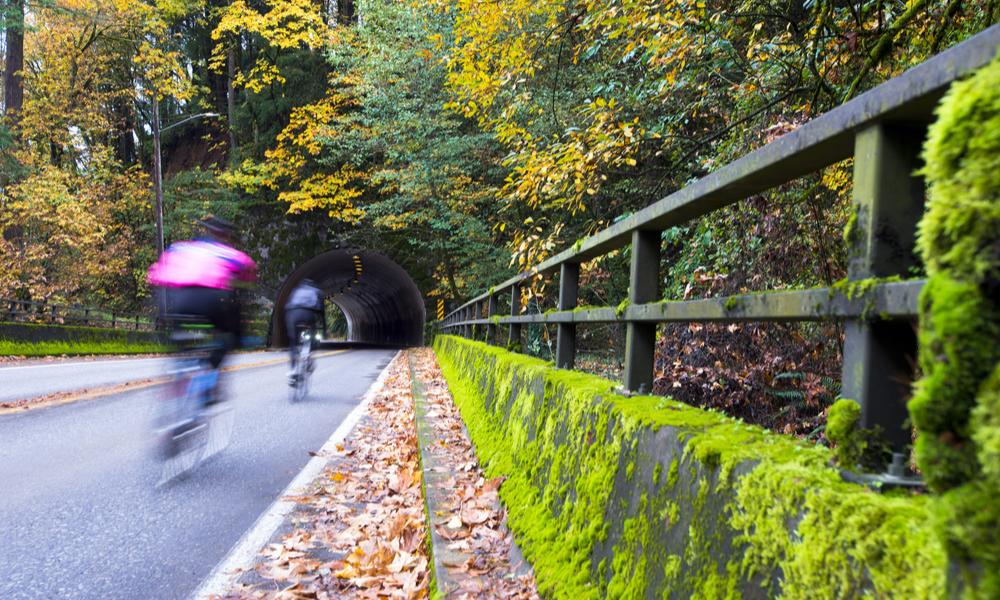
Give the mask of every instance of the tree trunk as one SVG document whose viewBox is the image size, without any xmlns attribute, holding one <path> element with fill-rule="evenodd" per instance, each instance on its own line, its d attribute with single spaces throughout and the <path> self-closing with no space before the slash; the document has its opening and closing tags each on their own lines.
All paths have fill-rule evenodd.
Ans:
<svg viewBox="0 0 1000 600">
<path fill-rule="evenodd" d="M 227 80 L 227 112 L 231 152 L 237 148 L 237 142 L 235 134 L 236 120 L 236 116 L 235 91 L 233 83 L 235 76 L 235 50 L 231 48 L 228 53 L 227 66 L 228 71 Z"/>
<path fill-rule="evenodd" d="M 337 0 L 338 19 L 338 24 L 343 25 L 349 25 L 355 22 L 355 5 L 354 0 Z"/>
<path fill-rule="evenodd" d="M 23 56 L 24 34 L 23 26 L 24 14 L 24 0 L 10 0 L 9 7 L 6 17 L 7 21 L 6 33 L 6 58 L 4 68 L 4 105 L 5 113 L 9 118 L 12 129 L 18 124 L 23 103 L 23 87 L 20 73 L 23 69 Z"/>
</svg>

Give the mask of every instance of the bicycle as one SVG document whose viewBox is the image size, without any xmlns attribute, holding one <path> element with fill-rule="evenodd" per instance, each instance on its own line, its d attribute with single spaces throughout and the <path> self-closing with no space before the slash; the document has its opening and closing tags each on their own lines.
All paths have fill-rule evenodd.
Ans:
<svg viewBox="0 0 1000 600">
<path fill-rule="evenodd" d="M 305 399 L 308 391 L 309 375 L 313 368 L 311 357 L 312 336 L 311 327 L 305 324 L 296 324 L 295 333 L 299 339 L 296 357 L 296 363 L 290 383 L 289 398 L 292 403 Z"/>
<path fill-rule="evenodd" d="M 232 434 L 233 416 L 229 405 L 225 400 L 219 380 L 219 370 L 211 368 L 206 356 L 219 345 L 203 343 L 211 338 L 207 332 L 212 328 L 195 318 L 174 317 L 179 329 L 170 333 L 170 340 L 181 348 L 175 352 L 169 375 L 170 380 L 161 387 L 153 430 L 155 451 L 162 464 L 159 484 L 164 484 L 186 473 L 228 445 Z"/>
</svg>

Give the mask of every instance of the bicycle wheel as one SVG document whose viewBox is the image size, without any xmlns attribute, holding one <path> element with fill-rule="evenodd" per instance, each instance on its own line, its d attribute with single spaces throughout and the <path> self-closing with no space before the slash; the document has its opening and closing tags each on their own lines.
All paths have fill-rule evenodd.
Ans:
<svg viewBox="0 0 1000 600">
<path fill-rule="evenodd" d="M 197 377 L 197 369 L 182 365 L 175 374 L 172 381 L 163 387 L 158 405 L 158 412 L 154 430 L 154 445 L 157 456 L 162 463 L 159 485 L 165 484 L 191 470 L 200 462 L 207 439 L 209 427 L 208 420 L 201 414 L 199 392 L 194 384 Z"/>
<path fill-rule="evenodd" d="M 302 342 L 297 357 L 296 362 L 294 382 L 290 389 L 290 400 L 292 403 L 305 399 L 308 389 L 309 375 L 308 367 L 310 350 L 308 340 Z"/>
<path fill-rule="evenodd" d="M 231 442 L 235 418 L 233 408 L 229 402 L 225 400 L 221 382 L 217 382 L 214 391 L 214 401 L 205 408 L 205 419 L 208 425 L 208 430 L 201 460 L 203 461 L 225 448 Z"/>
<path fill-rule="evenodd" d="M 305 398 L 308 384 L 308 374 L 303 365 L 302 359 L 299 357 L 294 372 L 295 381 L 290 388 L 290 401 L 294 403 Z"/>
</svg>

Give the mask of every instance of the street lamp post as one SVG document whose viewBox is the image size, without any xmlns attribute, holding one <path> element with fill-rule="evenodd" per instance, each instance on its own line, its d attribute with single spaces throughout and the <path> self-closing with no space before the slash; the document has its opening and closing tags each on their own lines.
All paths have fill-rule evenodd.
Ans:
<svg viewBox="0 0 1000 600">
<path fill-rule="evenodd" d="M 160 136 L 161 132 L 194 119 L 204 117 L 218 117 L 217 113 L 205 113 L 194 115 L 161 129 L 159 115 L 159 102 L 154 97 L 153 108 L 153 121 L 152 125 L 153 133 L 153 171 L 156 212 L 157 252 L 158 259 L 164 251 L 163 214 L 162 180 Z M 165 312 L 165 288 L 160 286 L 158 292 L 158 314 L 162 316 Z"/>
</svg>

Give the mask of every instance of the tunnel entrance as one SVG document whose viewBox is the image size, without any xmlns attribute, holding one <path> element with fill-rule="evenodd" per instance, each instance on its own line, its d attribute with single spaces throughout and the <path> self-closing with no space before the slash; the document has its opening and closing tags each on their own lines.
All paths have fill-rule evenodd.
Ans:
<svg viewBox="0 0 1000 600">
<path fill-rule="evenodd" d="M 311 279 L 330 301 L 338 306 L 346 319 L 346 341 L 407 347 L 423 345 L 423 333 L 426 314 L 422 296 L 410 275 L 393 260 L 382 254 L 357 248 L 329 250 L 315 256 L 298 267 L 285 281 L 275 303 L 272 317 L 272 344 L 279 347 L 288 347 L 288 338 L 284 321 L 284 305 L 291 291 L 304 279 Z"/>
</svg>

